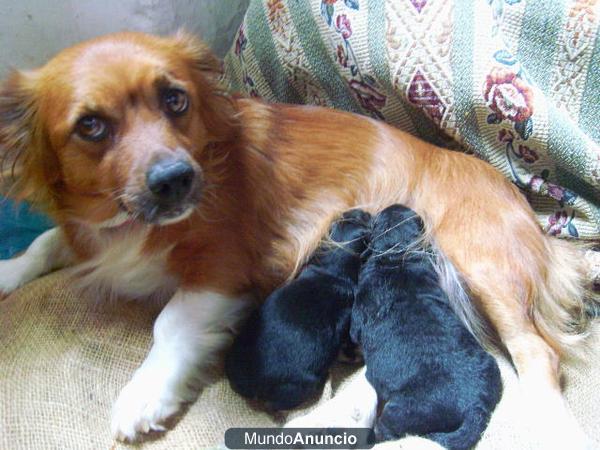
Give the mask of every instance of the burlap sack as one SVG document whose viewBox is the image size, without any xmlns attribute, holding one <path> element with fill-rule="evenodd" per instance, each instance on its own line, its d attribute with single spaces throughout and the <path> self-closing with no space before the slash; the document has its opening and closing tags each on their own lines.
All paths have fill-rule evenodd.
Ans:
<svg viewBox="0 0 600 450">
<path fill-rule="evenodd" d="M 113 442 L 109 430 L 109 412 L 117 394 L 144 357 L 150 346 L 152 322 L 157 310 L 141 304 L 96 305 L 70 291 L 68 280 L 59 272 L 32 283 L 0 303 L 0 449 L 106 449 L 124 447 Z M 221 378 L 205 389 L 171 432 L 144 443 L 143 447 L 151 449 L 188 449 L 213 448 L 221 446 L 225 429 L 235 426 L 277 426 L 282 420 L 250 406 L 230 389 L 226 381 Z M 520 418 L 521 398 L 514 373 L 506 361 L 500 361 L 506 389 L 504 396 L 478 449 L 528 449 L 536 440 Z M 595 349 L 587 364 L 566 366 L 566 395 L 578 418 L 588 433 L 600 442 L 600 339 L 596 338 L 593 345 Z M 350 377 L 348 367 L 338 366 L 324 390 L 321 401 L 331 397 L 332 392 L 344 388 Z"/>
</svg>

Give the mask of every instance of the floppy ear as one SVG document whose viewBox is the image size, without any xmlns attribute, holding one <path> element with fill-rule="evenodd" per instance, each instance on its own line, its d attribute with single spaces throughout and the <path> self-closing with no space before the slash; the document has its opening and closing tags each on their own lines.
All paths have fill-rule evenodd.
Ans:
<svg viewBox="0 0 600 450">
<path fill-rule="evenodd" d="M 35 90 L 35 73 L 13 71 L 0 87 L 0 186 L 3 192 L 19 200 L 27 200 L 47 208 L 51 207 L 52 197 L 50 187 L 57 174 L 55 167 L 50 161 L 45 161 L 46 156 L 47 140 L 39 119 L 37 96 Z"/>
<path fill-rule="evenodd" d="M 222 74 L 222 63 L 212 52 L 209 46 L 193 35 L 183 30 L 179 30 L 172 38 L 181 56 L 186 59 L 189 66 L 195 75 L 196 83 L 202 104 L 199 110 L 206 128 L 214 141 L 226 141 L 232 137 L 235 129 L 235 111 L 232 100 L 220 82 Z"/>
<path fill-rule="evenodd" d="M 190 64 L 193 69 L 202 72 L 206 77 L 216 79 L 222 74 L 222 67 L 221 62 L 213 53 L 208 45 L 192 34 L 180 28 L 173 37 L 174 40 L 188 59 Z"/>
</svg>

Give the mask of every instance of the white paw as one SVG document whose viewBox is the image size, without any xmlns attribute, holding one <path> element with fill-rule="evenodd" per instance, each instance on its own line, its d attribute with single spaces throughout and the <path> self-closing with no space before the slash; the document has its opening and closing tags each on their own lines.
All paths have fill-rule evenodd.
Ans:
<svg viewBox="0 0 600 450">
<path fill-rule="evenodd" d="M 25 272 L 22 257 L 19 258 L 7 260 L 0 260 L 0 294 L 10 294 L 18 288 L 29 281 L 30 281 L 31 277 L 27 276 L 26 270 Z"/>
<path fill-rule="evenodd" d="M 413 436 L 409 436 L 396 441 L 390 441 L 377 444 L 373 447 L 373 450 L 445 450 L 445 448 L 435 442 L 429 440 L 421 437 Z"/>
<path fill-rule="evenodd" d="M 122 391 L 113 408 L 111 428 L 114 438 L 124 441 L 134 441 L 150 431 L 164 431 L 166 421 L 176 415 L 181 409 L 182 405 L 195 399 L 200 388 L 210 380 L 207 370 L 217 358 L 218 351 L 224 348 L 230 340 L 230 329 L 239 321 L 247 307 L 247 302 L 207 291 L 201 293 L 179 290 L 173 297 L 160 314 L 154 325 L 154 343 L 148 355 L 129 383 Z"/>
<path fill-rule="evenodd" d="M 542 450 L 551 449 L 591 450 L 597 447 L 584 431 L 573 414 L 565 400 L 559 392 L 543 390 L 530 386 L 520 386 L 524 391 L 523 398 L 527 400 L 521 412 L 522 416 L 519 420 L 526 424 L 531 435 L 535 436 L 536 444 L 534 448 Z"/>
<path fill-rule="evenodd" d="M 375 422 L 377 405 L 377 394 L 365 378 L 363 370 L 352 382 L 330 400 L 317 407 L 305 415 L 296 418 L 286 423 L 285 428 L 371 428 Z"/>
<path fill-rule="evenodd" d="M 143 435 L 153 431 L 165 431 L 165 422 L 179 412 L 183 401 L 174 391 L 156 386 L 162 380 L 149 377 L 147 373 L 138 372 L 134 377 L 123 389 L 113 407 L 111 423 L 111 430 L 114 438 L 121 441 L 132 442 L 137 440 Z"/>
<path fill-rule="evenodd" d="M 598 448 L 585 433 L 581 427 L 572 416 L 566 415 L 559 420 L 551 419 L 546 421 L 535 419 L 536 423 L 528 429 L 535 430 L 536 440 L 539 445 L 539 450 L 552 449 L 589 450 Z M 540 413 L 539 418 L 544 417 Z"/>
<path fill-rule="evenodd" d="M 53 228 L 43 233 L 35 239 L 26 251 L 19 256 L 12 259 L 0 261 L 0 295 L 4 294 L 8 294 L 25 284 L 55 268 L 61 267 L 68 263 L 70 256 L 69 250 L 64 247 L 61 234 L 57 228 Z"/>
<path fill-rule="evenodd" d="M 285 424 L 285 428 L 370 428 L 373 424 L 374 415 L 367 411 L 359 405 L 345 405 L 329 404 L 329 402 L 318 407 L 305 415 L 296 418 Z"/>
</svg>

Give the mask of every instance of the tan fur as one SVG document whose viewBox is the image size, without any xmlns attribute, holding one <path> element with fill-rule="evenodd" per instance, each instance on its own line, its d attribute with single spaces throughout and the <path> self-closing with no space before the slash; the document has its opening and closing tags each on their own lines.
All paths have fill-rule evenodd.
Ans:
<svg viewBox="0 0 600 450">
<path fill-rule="evenodd" d="M 164 38 L 124 32 L 93 40 L 64 51 L 39 70 L 28 75 L 12 74 L 0 93 L 0 138 L 6 161 L 22 172 L 14 194 L 22 198 L 37 199 L 64 228 L 71 245 L 83 261 L 96 258 L 100 237 L 92 224 L 106 220 L 118 211 L 117 201 L 130 186 L 141 189 L 147 162 L 173 147 L 184 148 L 203 171 L 206 185 L 204 198 L 191 217 L 174 225 L 151 227 L 140 258 L 167 251 L 166 271 L 186 288 L 207 288 L 233 295 L 249 291 L 265 294 L 292 275 L 317 245 L 332 218 L 348 208 L 362 207 L 375 213 L 391 203 L 404 203 L 424 217 L 430 237 L 442 254 L 449 292 L 455 296 L 455 305 L 475 332 L 497 332 L 520 372 L 542 373 L 554 387 L 558 357 L 575 354 L 586 327 L 580 261 L 575 245 L 543 235 L 530 208 L 518 189 L 490 166 L 476 158 L 432 146 L 384 124 L 363 117 L 323 108 L 264 104 L 259 101 L 229 97 L 218 90 L 214 81 L 219 64 L 204 46 L 186 35 Z M 189 90 L 193 107 L 186 117 L 172 123 L 157 111 L 154 85 L 159 77 L 174 77 Z M 75 120 L 83 108 L 99 110 L 113 118 L 119 131 L 110 142 L 91 144 L 77 139 L 72 132 Z M 459 281 L 474 299 L 470 305 L 465 302 L 464 288 L 453 286 Z M 479 311 L 492 325 L 476 320 Z"/>
</svg>

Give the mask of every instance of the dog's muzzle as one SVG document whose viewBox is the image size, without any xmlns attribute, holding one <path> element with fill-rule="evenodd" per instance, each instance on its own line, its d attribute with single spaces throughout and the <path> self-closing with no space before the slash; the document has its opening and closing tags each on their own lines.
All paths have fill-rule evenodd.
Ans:
<svg viewBox="0 0 600 450">
<path fill-rule="evenodd" d="M 146 183 L 149 190 L 155 198 L 158 203 L 166 207 L 171 207 L 179 204 L 187 197 L 191 190 L 195 177 L 195 173 L 194 169 L 189 162 L 179 159 L 163 159 L 153 164 L 146 174 Z"/>
<path fill-rule="evenodd" d="M 156 161 L 147 169 L 145 178 L 146 192 L 138 197 L 135 208 L 142 220 L 148 223 L 163 224 L 176 222 L 188 216 L 200 200 L 202 184 L 202 172 L 188 160 L 180 157 L 167 157 Z"/>
</svg>

